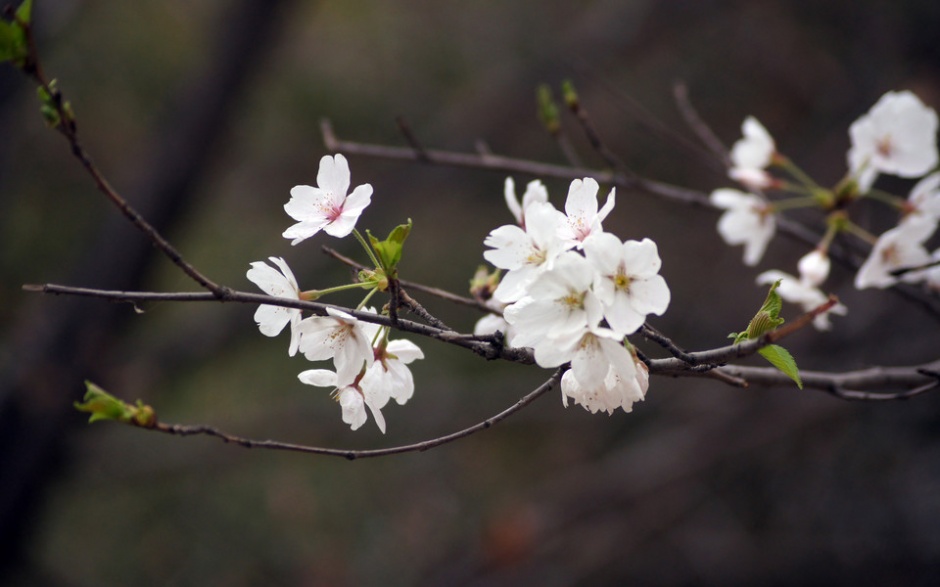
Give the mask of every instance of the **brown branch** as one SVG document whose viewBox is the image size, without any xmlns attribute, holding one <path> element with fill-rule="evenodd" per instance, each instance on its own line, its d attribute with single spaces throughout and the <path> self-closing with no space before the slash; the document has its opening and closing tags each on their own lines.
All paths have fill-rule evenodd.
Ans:
<svg viewBox="0 0 940 587">
<path fill-rule="evenodd" d="M 225 287 L 222 297 L 209 292 L 137 292 L 105 290 L 50 284 L 26 284 L 22 290 L 55 295 L 67 295 L 105 299 L 118 302 L 134 303 L 141 302 L 232 302 L 236 303 L 270 305 L 305 310 L 321 316 L 326 315 L 328 308 L 339 310 L 365 322 L 374 323 L 469 349 L 487 359 L 500 359 L 523 364 L 534 364 L 534 357 L 530 349 L 506 347 L 492 337 L 463 334 L 441 327 L 400 319 L 394 321 L 391 317 L 320 302 L 273 297 L 266 294 L 239 291 Z"/>
<path fill-rule="evenodd" d="M 859 370 L 837 373 L 801 370 L 800 374 L 804 388 L 821 390 L 840 399 L 855 401 L 887 401 L 908 399 L 940 388 L 940 360 L 921 365 L 908 367 L 886 367 L 880 366 Z M 775 369 L 745 366 L 730 365 L 719 367 L 717 371 L 746 380 L 750 385 L 773 386 L 794 386 L 793 381 L 786 375 Z M 905 388 L 900 391 L 884 391 L 899 388 Z"/>
<path fill-rule="evenodd" d="M 248 448 L 275 450 L 341 457 L 351 460 L 387 456 L 412 452 L 422 452 L 469 436 L 475 433 L 489 428 L 522 409 L 558 385 L 565 368 L 558 368 L 550 378 L 537 388 L 521 398 L 514 404 L 505 410 L 472 426 L 447 435 L 416 443 L 379 449 L 365 450 L 339 449 L 298 444 L 269 440 L 257 440 L 234 435 L 210 426 L 170 424 L 156 421 L 151 425 L 142 428 L 179 436 L 207 435 L 218 438 L 225 442 Z"/>
<path fill-rule="evenodd" d="M 272 305 L 308 310 L 322 316 L 328 307 L 342 310 L 361 320 L 424 336 L 469 349 L 488 359 L 499 359 L 524 364 L 535 364 L 531 349 L 505 347 L 493 337 L 462 334 L 423 324 L 399 319 L 396 327 L 389 317 L 321 303 L 280 298 L 228 289 L 225 298 L 220 299 L 207 292 L 122 292 L 46 284 L 24 286 L 24 290 L 51 294 L 93 297 L 132 303 L 148 301 L 205 302 L 229 302 Z M 743 343 L 704 351 L 686 353 L 685 359 L 675 358 L 646 360 L 650 373 L 658 375 L 713 378 L 735 387 L 747 387 L 752 384 L 765 385 L 792 385 L 792 380 L 774 368 L 723 365 L 728 361 L 752 356 L 760 349 L 808 325 L 816 315 L 829 308 L 831 301 L 792 321 L 788 326 Z M 915 367 L 881 367 L 839 374 L 801 370 L 804 387 L 821 390 L 843 399 L 868 400 L 907 399 L 940 387 L 940 360 Z M 895 394 L 863 393 L 866 389 L 881 388 L 890 385 L 915 388 Z M 191 433 L 224 436 L 203 430 Z"/>
</svg>

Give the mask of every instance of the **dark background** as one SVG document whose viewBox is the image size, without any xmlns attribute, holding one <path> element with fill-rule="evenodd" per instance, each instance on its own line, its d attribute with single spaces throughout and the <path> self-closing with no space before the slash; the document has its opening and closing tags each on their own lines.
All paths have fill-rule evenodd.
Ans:
<svg viewBox="0 0 940 587">
<path fill-rule="evenodd" d="M 241 449 L 203 438 L 180 439 L 109 424 L 89 426 L 70 407 L 87 377 L 127 399 L 145 398 L 167 422 L 209 423 L 244 435 L 336 447 L 373 448 L 435 437 L 468 426 L 509 406 L 548 374 L 533 368 L 487 362 L 447 346 L 419 340 L 428 358 L 414 365 L 417 391 L 407 407 L 389 406 L 386 437 L 370 423 L 353 434 L 325 390 L 301 385 L 295 375 L 309 364 L 286 355 L 287 335 L 269 341 L 252 324 L 253 307 L 233 305 L 120 305 L 25 294 L 21 284 L 50 282 L 169 291 L 195 289 L 110 207 L 38 114 L 34 88 L 8 66 L 0 74 L 0 581 L 12 585 L 248 585 L 933 584 L 940 572 L 940 398 L 883 404 L 844 403 L 816 391 L 729 388 L 712 382 L 653 378 L 648 398 L 630 414 L 592 415 L 552 394 L 491 430 L 431 452 L 357 462 Z M 321 243 L 358 255 L 355 243 L 319 236 L 294 248 L 279 234 L 292 222 L 281 210 L 293 185 L 313 182 L 323 149 L 318 121 L 329 116 L 340 138 L 402 145 L 394 117 L 403 115 L 426 146 L 470 151 L 479 139 L 496 153 L 557 163 L 565 161 L 534 115 L 535 87 L 572 78 L 607 143 L 640 174 L 706 191 L 729 183 L 707 160 L 646 123 L 654 119 L 688 138 L 671 96 L 673 83 L 683 80 L 703 117 L 729 145 L 747 114 L 758 116 L 786 153 L 823 184 L 834 184 L 844 174 L 848 125 L 889 89 L 912 89 L 929 105 L 940 106 L 936 1 L 810 1 L 382 2 L 37 0 L 35 20 L 45 67 L 72 101 L 87 148 L 118 190 L 148 215 L 192 263 L 221 283 L 252 291 L 244 275 L 250 262 L 283 255 L 307 289 L 341 283 L 348 272 L 319 253 Z M 715 230 L 717 213 L 673 205 L 622 189 L 605 228 L 623 237 L 656 239 L 673 296 L 669 312 L 652 322 L 688 349 L 725 345 L 727 333 L 743 328 L 765 293 L 752 282 L 758 270 L 793 270 L 804 249 L 778 237 L 757 269 L 743 268 L 740 249 L 723 246 Z M 354 184 L 370 182 L 376 194 L 358 226 L 381 234 L 410 217 L 416 225 L 406 250 L 402 276 L 463 293 L 481 257 L 487 231 L 512 219 L 502 201 L 503 174 L 349 157 Z M 853 292 L 850 272 L 836 268 L 827 286 L 850 307 L 831 333 L 801 332 L 788 343 L 802 368 L 844 370 L 879 364 L 913 364 L 937 358 L 937 323 L 887 292 Z M 422 297 L 429 309 L 462 331 L 478 316 Z M 604 167 L 572 125 L 568 127 L 588 166 Z M 874 207 L 863 220 L 877 233 L 894 220 Z M 561 206 L 568 182 L 547 180 L 553 202 Z M 910 183 L 885 183 L 903 195 Z"/>
</svg>

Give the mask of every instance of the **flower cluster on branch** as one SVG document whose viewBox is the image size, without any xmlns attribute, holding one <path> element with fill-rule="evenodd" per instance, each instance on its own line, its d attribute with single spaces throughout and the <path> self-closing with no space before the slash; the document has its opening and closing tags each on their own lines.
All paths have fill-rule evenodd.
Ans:
<svg viewBox="0 0 940 587">
<path fill-rule="evenodd" d="M 764 271 L 757 278 L 757 283 L 764 284 L 782 280 L 778 293 L 786 300 L 809 310 L 827 297 L 820 289 L 828 277 L 830 268 L 828 251 L 835 237 L 841 233 L 852 235 L 872 246 L 870 254 L 857 271 L 854 282 L 857 289 L 890 287 L 900 282 L 922 283 L 929 289 L 940 290 L 940 249 L 929 254 L 924 245 L 936 231 L 940 214 L 940 172 L 933 171 L 938 163 L 937 137 L 938 119 L 936 112 L 909 91 L 887 93 L 849 128 L 851 146 L 847 154 L 848 172 L 833 189 L 821 186 L 778 150 L 772 136 L 756 118 L 748 116 L 742 125 L 742 137 L 731 148 L 728 175 L 748 191 L 721 187 L 711 193 L 710 200 L 717 207 L 726 210 L 719 220 L 718 232 L 729 245 L 745 245 L 744 263 L 756 266 L 776 232 L 777 216 L 787 209 L 806 207 L 819 208 L 825 215 L 827 230 L 814 249 L 799 260 L 797 277 L 779 270 Z M 852 220 L 853 203 L 865 197 L 893 208 L 898 214 L 898 225 L 876 238 Z M 906 199 L 880 190 L 873 185 L 881 173 L 906 178 L 921 178 Z M 830 329 L 829 317 L 821 314 L 814 323 L 818 329 Z M 833 313 L 846 314 L 847 308 L 840 304 L 831 309 Z M 782 197 L 771 199 L 768 195 L 780 193 Z M 771 170 L 784 172 L 783 178 Z"/>
<path fill-rule="evenodd" d="M 42 70 L 30 26 L 30 1 L 0 19 L 0 61 L 10 62 L 37 83 L 43 118 L 70 143 L 71 151 L 101 191 L 127 219 L 205 292 L 120 292 L 52 285 L 24 286 L 27 290 L 127 301 L 232 301 L 260 304 L 253 317 L 263 336 L 275 337 L 289 327 L 288 355 L 332 363 L 331 368 L 305 369 L 297 377 L 302 383 L 331 389 L 345 423 L 356 431 L 371 417 L 383 434 L 387 428 L 382 410 L 392 401 L 404 406 L 416 391 L 410 365 L 425 355 L 413 341 L 390 338 L 394 329 L 460 346 L 486 357 L 555 369 L 546 382 L 497 415 L 462 430 L 424 442 L 369 451 L 348 451 L 242 438 L 210 427 L 165 424 L 144 403 L 128 404 L 89 382 L 85 402 L 76 406 L 96 420 L 108 419 L 176 435 L 206 434 L 240 445 L 358 458 L 424 450 L 490 427 L 550 390 L 560 388 L 565 406 L 570 400 L 593 412 L 630 411 L 648 392 L 650 374 L 713 378 L 732 385 L 803 383 L 846 400 L 906 399 L 940 387 L 938 361 L 902 368 L 876 368 L 847 374 L 806 372 L 802 380 L 792 357 L 775 342 L 810 323 L 823 330 L 831 327 L 829 314 L 845 314 L 847 309 L 821 290 L 830 274 L 830 248 L 836 236 L 845 233 L 869 245 L 870 253 L 854 277 L 858 289 L 920 283 L 931 297 L 940 289 L 940 252 L 926 249 L 940 221 L 940 177 L 936 139 L 938 115 L 911 92 L 889 92 L 850 127 L 846 176 L 832 188 L 822 187 L 779 151 L 771 134 L 752 116 L 744 120 L 741 137 L 728 153 L 680 96 L 680 107 L 703 141 L 727 164 L 727 175 L 744 189 L 721 188 L 709 194 L 640 177 L 605 145 L 571 84 L 565 84 L 565 102 L 595 150 L 612 169 L 585 170 L 563 135 L 556 108 L 542 118 L 572 164 L 563 166 L 500 157 L 488 152 L 469 154 L 426 150 L 400 120 L 411 149 L 342 142 L 323 126 L 328 150 L 504 171 L 541 178 L 529 181 L 520 199 L 511 176 L 502 190 L 514 223 L 498 227 L 486 235 L 484 257 L 496 270 L 479 269 L 471 284 L 473 299 L 399 279 L 398 267 L 412 223 L 400 224 L 383 240 L 355 226 L 374 195 L 372 185 L 362 184 L 352 189 L 348 161 L 339 153 L 321 158 L 316 186 L 296 185 L 283 209 L 295 222 L 282 233 L 294 246 L 323 232 L 339 239 L 353 234 L 370 260 L 366 265 L 332 254 L 359 270 L 354 282 L 304 291 L 282 257 L 251 263 L 246 275 L 265 295 L 240 292 L 212 281 L 195 268 L 107 182 L 80 142 L 73 108 Z M 796 275 L 774 269 L 759 273 L 757 283 L 771 285 L 764 304 L 729 346 L 689 352 L 647 323 L 648 316 L 665 313 L 672 293 L 659 272 L 662 261 L 652 239 L 624 240 L 604 230 L 603 223 L 616 203 L 614 186 L 599 206 L 600 183 L 649 191 L 672 201 L 720 208 L 719 233 L 730 245 L 744 245 L 744 263 L 756 266 L 778 230 L 799 235 L 814 248 L 797 263 Z M 487 312 L 470 335 L 456 332 L 428 312 L 406 291 L 407 287 Z M 897 210 L 898 225 L 875 237 L 852 220 L 853 203 L 866 197 Z M 780 213 L 799 206 L 821 209 L 828 227 L 820 239 L 809 238 Z M 883 173 L 918 180 L 906 198 L 884 192 L 874 185 Z M 563 212 L 551 204 L 543 179 L 553 177 L 571 180 Z M 320 297 L 349 289 L 366 292 L 355 309 L 319 303 Z M 649 358 L 629 339 L 638 335 L 663 347 L 672 358 Z M 800 305 L 806 313 L 782 327 L 781 299 Z M 763 354 L 776 368 L 726 365 L 755 353 Z M 412 311 L 424 324 L 399 318 L 399 311 Z M 388 297 L 385 306 L 368 305 L 377 294 Z"/>
</svg>

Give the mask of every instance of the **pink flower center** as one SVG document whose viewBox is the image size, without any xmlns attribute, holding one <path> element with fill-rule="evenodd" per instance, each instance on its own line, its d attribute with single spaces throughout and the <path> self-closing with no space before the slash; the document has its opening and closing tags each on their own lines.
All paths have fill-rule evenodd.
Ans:
<svg viewBox="0 0 940 587">
<path fill-rule="evenodd" d="M 879 155 L 886 159 L 891 157 L 893 153 L 893 143 L 890 135 L 886 135 L 878 140 L 876 144 L 876 149 Z"/>
</svg>

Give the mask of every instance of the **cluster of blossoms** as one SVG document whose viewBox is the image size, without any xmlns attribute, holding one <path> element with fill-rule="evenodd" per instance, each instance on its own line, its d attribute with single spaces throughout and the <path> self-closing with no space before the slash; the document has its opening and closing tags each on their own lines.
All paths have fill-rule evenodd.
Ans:
<svg viewBox="0 0 940 587">
<path fill-rule="evenodd" d="M 549 203 L 546 189 L 538 180 L 529 183 L 520 203 L 512 179 L 507 179 L 505 190 L 506 202 L 518 224 L 498 227 L 486 237 L 484 259 L 505 272 L 492 294 L 495 309 L 502 309 L 502 318 L 490 316 L 478 322 L 475 333 L 502 331 L 511 346 L 532 347 L 537 365 L 548 368 L 570 363 L 571 368 L 564 373 L 561 384 L 565 406 L 569 398 L 592 412 L 631 411 L 633 403 L 643 399 L 648 387 L 648 370 L 626 338 L 642 327 L 648 314 L 662 314 L 670 302 L 670 292 L 659 272 L 661 262 L 655 242 L 649 240 L 624 242 L 602 229 L 602 222 L 614 207 L 615 193 L 612 189 L 604 206 L 598 210 L 598 183 L 590 178 L 572 181 L 563 213 Z"/>
<path fill-rule="evenodd" d="M 931 288 L 940 289 L 940 250 L 929 253 L 924 245 L 936 231 L 940 217 L 940 172 L 934 171 L 938 163 L 937 133 L 939 116 L 909 91 L 887 93 L 866 113 L 851 125 L 849 131 L 851 146 L 847 155 L 848 173 L 833 190 L 820 187 L 777 150 L 772 135 L 753 117 L 747 117 L 742 126 L 743 137 L 731 149 L 729 176 L 740 183 L 747 191 L 725 188 L 715 190 L 710 197 L 712 204 L 725 211 L 719 220 L 718 232 L 729 245 L 744 245 L 744 263 L 756 266 L 776 231 L 775 215 L 784 209 L 813 205 L 826 211 L 828 230 L 815 250 L 803 257 L 798 264 L 799 277 L 775 270 L 767 271 L 758 276 L 757 283 L 770 283 L 783 279 L 778 292 L 783 299 L 800 305 L 807 310 L 819 306 L 828 297 L 819 289 L 828 276 L 830 265 L 827 252 L 834 235 L 841 231 L 860 236 L 872 245 L 872 251 L 854 278 L 857 289 L 889 287 L 899 282 L 924 282 Z M 899 212 L 899 224 L 876 238 L 851 221 L 848 208 L 851 203 L 864 197 L 888 204 Z M 881 173 L 919 180 L 906 199 L 886 193 L 873 186 Z M 787 193 L 795 197 L 771 200 L 766 196 L 769 191 Z M 815 325 L 822 330 L 829 327 L 828 316 L 817 316 Z M 772 167 L 788 172 L 793 181 L 770 174 Z M 847 313 L 841 303 L 830 310 L 835 313 Z"/>
<path fill-rule="evenodd" d="M 328 307 L 326 316 L 302 317 L 302 310 L 262 304 L 253 316 L 263 335 L 275 337 L 289 324 L 291 335 L 289 355 L 294 356 L 298 350 L 310 361 L 333 360 L 334 370 L 310 369 L 299 374 L 300 381 L 310 385 L 333 388 L 333 395 L 342 407 L 342 420 L 356 430 L 367 421 L 367 407 L 381 431 L 385 433 L 385 422 L 381 409 L 392 399 L 402 406 L 413 396 L 414 382 L 408 364 L 424 357 L 421 348 L 407 340 L 388 340 L 389 328 L 358 320 L 345 312 Z M 296 186 L 291 191 L 291 199 L 284 207 L 287 213 L 298 222 L 283 233 L 294 245 L 322 231 L 340 239 L 353 233 L 359 216 L 371 200 L 372 186 L 365 184 L 357 187 L 349 195 L 350 177 L 348 163 L 342 155 L 322 157 L 317 178 L 318 187 Z M 272 266 L 264 262 L 252 262 L 246 277 L 268 295 L 294 300 L 314 300 L 328 291 L 301 291 L 293 273 L 282 258 L 270 257 Z M 375 308 L 361 307 L 364 312 L 375 314 Z M 348 289 L 342 285 L 332 290 Z"/>
</svg>

